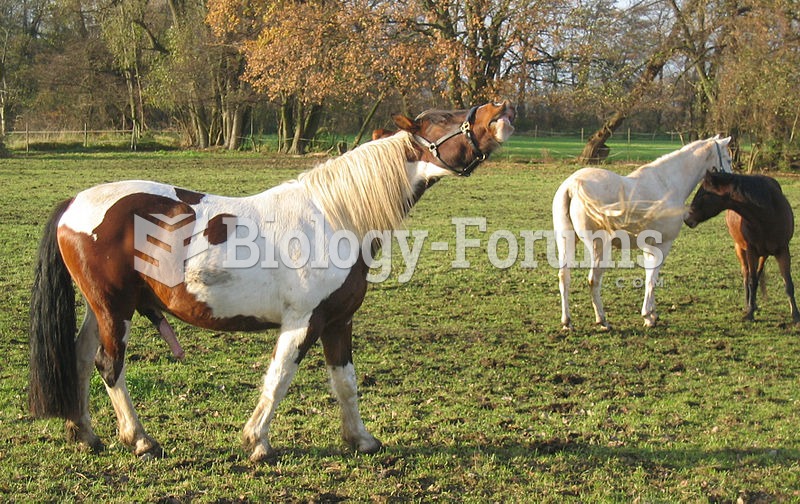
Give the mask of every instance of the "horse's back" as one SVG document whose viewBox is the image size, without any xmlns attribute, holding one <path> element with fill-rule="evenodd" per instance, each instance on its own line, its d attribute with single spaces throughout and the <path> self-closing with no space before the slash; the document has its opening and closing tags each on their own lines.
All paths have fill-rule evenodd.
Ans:
<svg viewBox="0 0 800 504">
<path fill-rule="evenodd" d="M 739 177 L 739 191 L 752 209 L 753 215 L 747 220 L 734 210 L 727 210 L 726 215 L 726 225 L 731 236 L 737 245 L 743 249 L 754 248 L 761 256 L 773 255 L 787 248 L 794 232 L 794 215 L 791 205 L 782 190 L 780 183 L 772 177 L 761 175 L 745 175 Z"/>
</svg>

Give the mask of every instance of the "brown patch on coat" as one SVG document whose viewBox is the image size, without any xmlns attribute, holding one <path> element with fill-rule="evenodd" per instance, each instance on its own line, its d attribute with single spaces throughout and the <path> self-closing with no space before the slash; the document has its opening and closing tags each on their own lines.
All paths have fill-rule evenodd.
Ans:
<svg viewBox="0 0 800 504">
<path fill-rule="evenodd" d="M 224 221 L 225 218 L 237 218 L 232 214 L 222 213 L 215 216 L 209 220 L 207 227 L 203 234 L 211 245 L 218 245 L 227 241 L 231 233 L 235 232 L 236 225 L 230 226 L 226 225 Z"/>
<path fill-rule="evenodd" d="M 175 192 L 177 197 L 183 202 L 190 205 L 195 205 L 200 203 L 205 196 L 205 194 L 181 188 L 175 187 Z"/>
</svg>

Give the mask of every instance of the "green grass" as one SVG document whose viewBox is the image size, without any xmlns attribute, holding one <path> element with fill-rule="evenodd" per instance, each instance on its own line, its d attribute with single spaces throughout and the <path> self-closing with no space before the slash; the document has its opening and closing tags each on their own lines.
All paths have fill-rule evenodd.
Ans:
<svg viewBox="0 0 800 504">
<path fill-rule="evenodd" d="M 241 428 L 252 410 L 276 333 L 214 333 L 175 323 L 187 358 L 177 363 L 148 322 L 136 318 L 129 351 L 128 385 L 145 428 L 164 446 L 167 458 L 142 463 L 116 440 L 113 409 L 97 376 L 91 390 L 93 423 L 108 449 L 96 456 L 65 442 L 62 421 L 32 420 L 26 412 L 27 304 L 35 246 L 52 205 L 86 187 L 111 179 L 148 178 L 227 195 L 249 195 L 293 176 L 312 165 L 314 159 L 227 153 L 173 153 L 37 155 L 0 161 L 0 353 L 0 501 L 172 502 L 367 501 L 566 502 L 792 502 L 800 500 L 800 368 L 798 330 L 790 325 L 788 307 L 774 261 L 768 262 L 769 290 L 754 324 L 741 322 L 742 292 L 738 266 L 721 217 L 681 234 L 665 264 L 657 299 L 662 325 L 646 331 L 640 319 L 642 270 L 610 271 L 603 292 L 613 332 L 596 331 L 583 270 L 575 275 L 573 298 L 574 333 L 561 333 L 557 279 L 537 241 L 538 269 L 494 269 L 487 257 L 487 241 L 494 230 L 550 230 L 550 204 L 555 188 L 576 166 L 507 161 L 503 150 L 469 179 L 446 179 L 429 191 L 408 218 L 408 229 L 429 230 L 428 242 L 447 241 L 452 249 L 441 253 L 425 247 L 415 274 L 408 283 L 399 284 L 400 262 L 389 281 L 373 285 L 354 321 L 355 356 L 364 421 L 386 448 L 373 456 L 353 455 L 339 440 L 338 409 L 329 392 L 321 348 L 311 349 L 272 425 L 271 440 L 281 455 L 270 463 L 253 466 L 239 446 Z M 470 269 L 451 269 L 455 257 L 453 217 L 486 217 L 488 231 L 467 230 L 482 246 L 467 252 Z M 800 202 L 800 179 L 780 177 L 789 201 Z"/>
</svg>

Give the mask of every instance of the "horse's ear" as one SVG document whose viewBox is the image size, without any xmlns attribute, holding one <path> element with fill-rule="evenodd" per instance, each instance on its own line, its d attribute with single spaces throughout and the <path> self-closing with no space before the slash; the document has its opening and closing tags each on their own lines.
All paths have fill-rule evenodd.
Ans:
<svg viewBox="0 0 800 504">
<path fill-rule="evenodd" d="M 719 143 L 723 146 L 727 146 L 730 142 L 732 137 L 730 136 L 727 137 L 719 139 Z"/>
<path fill-rule="evenodd" d="M 419 130 L 419 125 L 413 120 L 406 116 L 402 114 L 393 114 L 392 118 L 397 127 L 403 130 L 413 134 L 417 133 Z"/>
</svg>

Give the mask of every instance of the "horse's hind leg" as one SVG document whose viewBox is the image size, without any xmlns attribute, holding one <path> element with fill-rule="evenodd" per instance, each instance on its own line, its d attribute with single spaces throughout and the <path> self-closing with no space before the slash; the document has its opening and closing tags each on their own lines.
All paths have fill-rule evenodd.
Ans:
<svg viewBox="0 0 800 504">
<path fill-rule="evenodd" d="M 66 421 L 67 436 L 69 440 L 77 442 L 88 447 L 95 452 L 103 450 L 103 445 L 92 429 L 89 408 L 89 392 L 90 380 L 94 367 L 94 357 L 99 345 L 98 334 L 98 323 L 93 311 L 87 306 L 85 317 L 76 339 L 76 352 L 79 387 L 79 418 L 74 420 L 70 419 Z"/>
<path fill-rule="evenodd" d="M 558 276 L 559 278 L 559 288 L 561 299 L 561 309 L 562 313 L 561 320 L 563 330 L 573 330 L 569 306 L 569 297 L 571 278 L 571 273 L 568 265 L 562 265 L 559 270 Z"/>
<path fill-rule="evenodd" d="M 322 341 L 332 389 L 339 403 L 341 409 L 342 429 L 342 438 L 355 450 L 362 453 L 374 453 L 381 449 L 381 443 L 367 431 L 359 412 L 356 375 L 352 359 L 352 320 L 346 320 L 328 324 L 322 335 Z"/>
<path fill-rule="evenodd" d="M 569 296 L 571 285 L 571 279 L 570 262 L 574 258 L 575 252 L 575 247 L 574 236 L 567 236 L 568 231 L 557 231 L 556 235 L 558 254 L 558 268 L 559 288 L 561 300 L 561 316 L 562 330 L 569 331 L 573 329 L 569 305 Z"/>
<path fill-rule="evenodd" d="M 591 265 L 588 276 L 588 281 L 590 288 L 592 302 L 595 314 L 595 322 L 605 330 L 609 330 L 611 327 L 606 318 L 601 296 L 602 278 L 606 268 L 602 266 L 603 261 L 609 260 L 609 258 L 605 258 L 602 244 L 598 246 L 600 240 L 596 240 L 592 249 Z"/>
<path fill-rule="evenodd" d="M 103 380 L 117 418 L 119 439 L 126 445 L 132 447 L 135 455 L 143 457 L 159 457 L 163 455 L 161 446 L 154 440 L 147 435 L 137 415 L 127 388 L 125 377 L 126 368 L 124 360 L 125 349 L 130 335 L 131 320 L 119 320 L 110 314 L 106 317 L 99 317 L 99 329 L 101 345 L 95 357 L 95 364 Z M 116 345 L 109 344 L 112 340 Z"/>
<path fill-rule="evenodd" d="M 791 312 L 793 323 L 800 323 L 800 315 L 795 298 L 794 287 L 791 275 L 791 260 L 788 248 L 776 255 L 776 259 L 778 263 L 779 269 L 784 281 L 786 294 L 789 297 Z"/>
<path fill-rule="evenodd" d="M 257 463 L 269 457 L 274 453 L 268 438 L 269 425 L 280 402 L 285 396 L 302 359 L 309 348 L 318 338 L 319 332 L 306 324 L 298 324 L 289 329 L 287 324 L 282 327 L 268 370 L 263 378 L 263 384 L 261 394 L 256 407 L 244 428 L 243 435 L 243 443 L 245 450 L 251 451 L 250 460 Z"/>
</svg>

